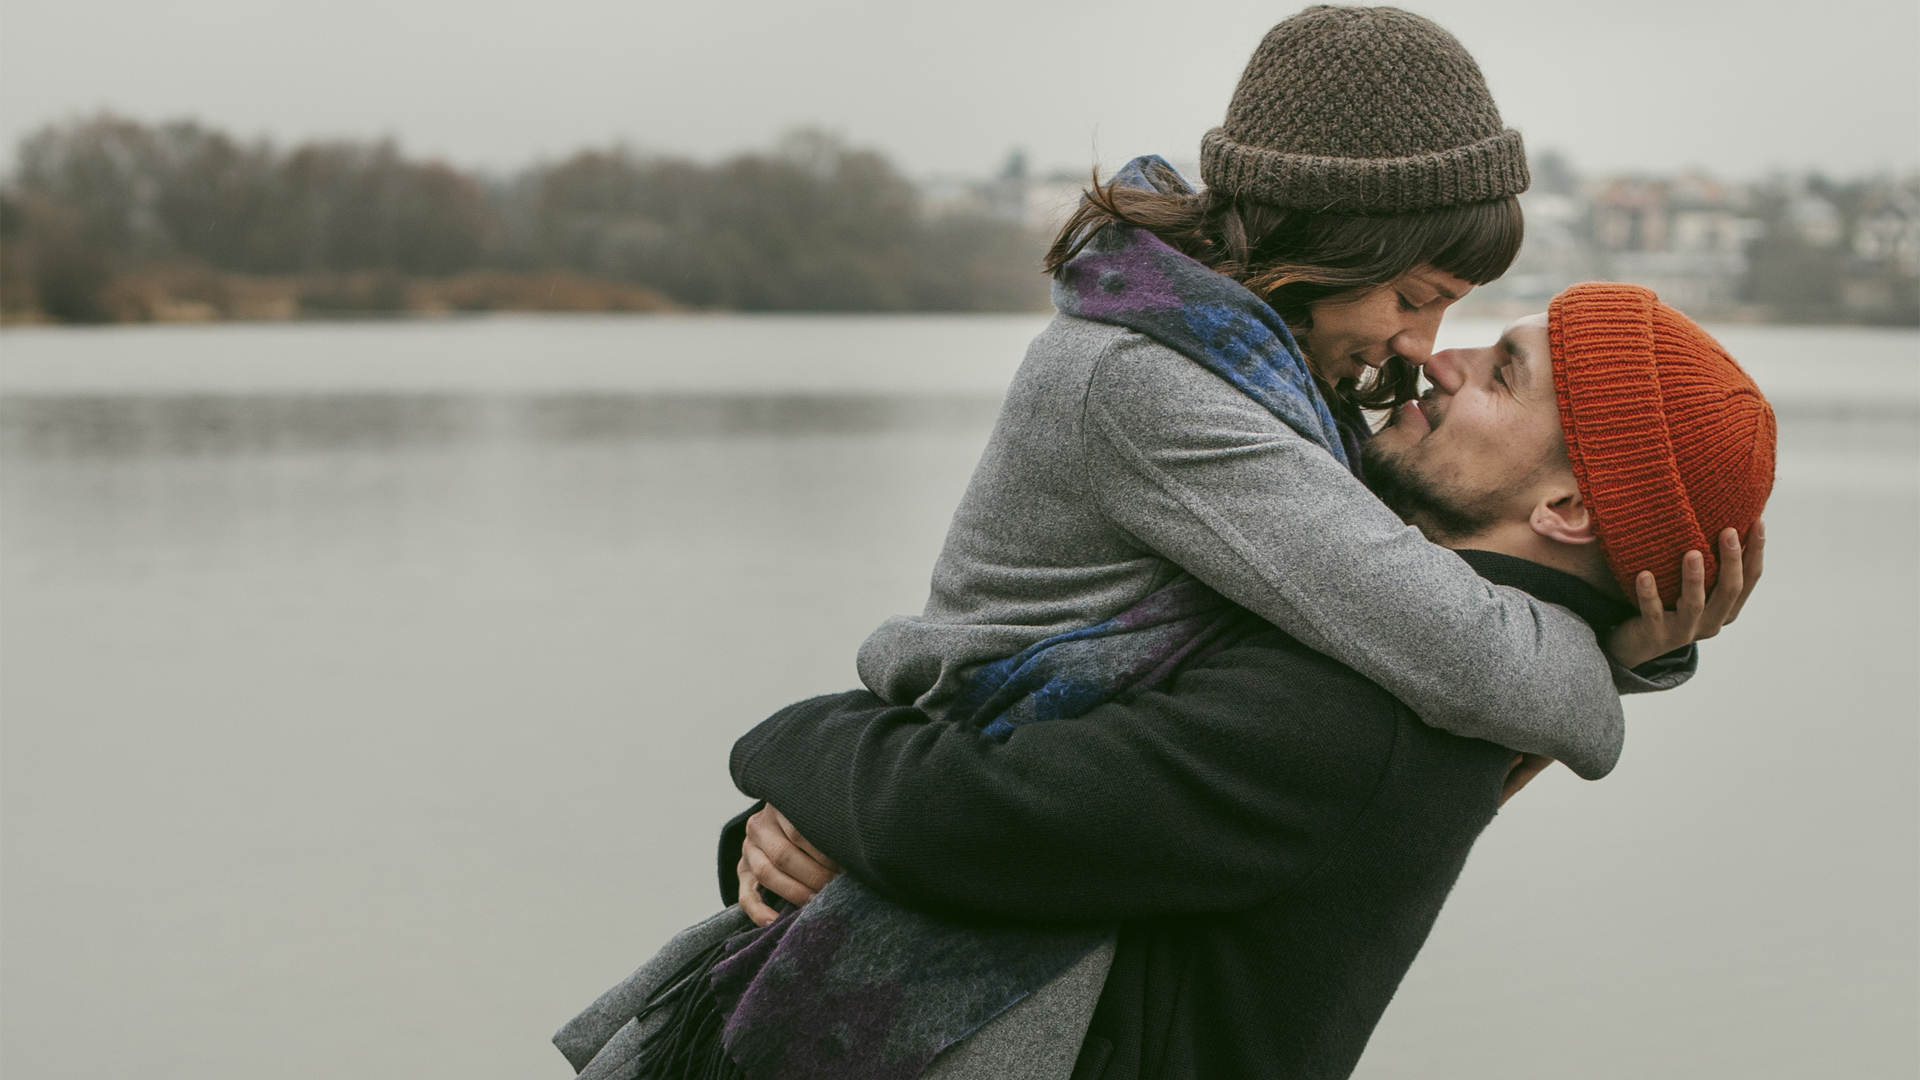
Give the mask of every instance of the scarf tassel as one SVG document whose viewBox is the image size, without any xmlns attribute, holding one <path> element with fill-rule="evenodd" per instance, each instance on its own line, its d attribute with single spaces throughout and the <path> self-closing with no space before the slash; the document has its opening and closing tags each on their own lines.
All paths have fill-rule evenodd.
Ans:
<svg viewBox="0 0 1920 1080">
<path fill-rule="evenodd" d="M 665 1013 L 664 1023 L 644 1040 L 637 1064 L 636 1080 L 748 1080 L 746 1073 L 728 1054 L 722 1042 L 723 1020 L 711 982 L 712 968 L 728 955 L 724 940 L 695 955 L 656 989 L 638 1015 L 641 1024 L 656 1013 Z"/>
</svg>

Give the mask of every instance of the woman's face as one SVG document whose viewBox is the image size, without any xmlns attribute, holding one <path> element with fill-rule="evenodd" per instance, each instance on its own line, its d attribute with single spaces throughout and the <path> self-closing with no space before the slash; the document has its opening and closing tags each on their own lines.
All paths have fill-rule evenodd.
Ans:
<svg viewBox="0 0 1920 1080">
<path fill-rule="evenodd" d="M 1309 305 L 1313 327 L 1299 340 L 1309 365 L 1320 379 L 1329 384 L 1359 376 L 1368 368 L 1377 368 L 1395 354 L 1417 365 L 1424 365 L 1431 353 L 1438 327 L 1445 310 L 1472 290 L 1473 284 L 1424 264 L 1407 272 L 1387 284 L 1360 293 L 1331 298 Z"/>
</svg>

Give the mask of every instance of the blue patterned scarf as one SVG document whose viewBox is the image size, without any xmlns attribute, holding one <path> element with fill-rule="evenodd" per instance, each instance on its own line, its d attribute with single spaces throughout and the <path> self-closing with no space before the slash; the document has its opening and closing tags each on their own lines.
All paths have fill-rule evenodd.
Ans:
<svg viewBox="0 0 1920 1080">
<path fill-rule="evenodd" d="M 1358 445 L 1349 447 L 1284 321 L 1238 282 L 1207 269 L 1143 230 L 1113 228 L 1098 235 L 1068 264 L 1053 289 L 1054 304 L 1064 314 L 1128 327 L 1176 350 L 1230 383 L 1350 468 L 1358 456 Z M 1079 716 L 1107 701 L 1124 699 L 1167 682 L 1177 670 L 1236 638 L 1247 624 L 1248 613 L 1189 576 L 1184 575 L 1110 621 L 1041 640 L 1014 657 L 983 665 L 969 676 L 947 718 L 979 725 L 1003 740 L 1022 722 Z M 1189 191 L 1171 166 L 1155 155 L 1135 159 L 1113 179 L 1116 184 L 1154 190 Z"/>
<path fill-rule="evenodd" d="M 1111 928 L 1047 929 L 940 918 L 900 907 L 844 874 L 804 907 L 788 912 L 773 924 L 739 934 L 691 978 L 711 986 L 715 1010 L 706 1020 L 682 1026 L 716 1029 L 725 1054 L 710 1053 L 696 1072 L 771 1080 L 912 1080 L 939 1053 L 1059 974 L 1110 936 Z M 1252 293 L 1141 230 L 1108 227 L 1066 266 L 1052 293 L 1061 313 L 1140 331 L 1218 374 L 1345 465 L 1354 457 L 1284 322 Z M 1005 740 L 1023 723 L 1081 715 L 1099 705 L 1166 684 L 1181 668 L 1257 629 L 1261 621 L 1189 576 L 1184 575 L 1110 621 L 1040 641 L 1016 656 L 980 667 L 971 677 L 949 717 Z M 1115 176 L 1116 183 L 1160 190 L 1189 190 L 1163 159 L 1143 156 Z"/>
</svg>

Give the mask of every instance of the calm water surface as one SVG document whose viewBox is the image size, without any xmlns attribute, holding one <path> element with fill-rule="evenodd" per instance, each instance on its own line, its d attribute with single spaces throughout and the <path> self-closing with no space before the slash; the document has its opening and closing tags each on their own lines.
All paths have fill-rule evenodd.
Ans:
<svg viewBox="0 0 1920 1080">
<path fill-rule="evenodd" d="M 571 1073 L 545 1040 L 571 1014 L 714 904 L 714 831 L 741 804 L 724 767 L 734 737 L 792 699 L 854 686 L 854 648 L 887 615 L 920 608 L 932 559 L 1034 319 L 689 317 L 46 331 L 0 333 L 0 1002 L 0 1070 L 17 1077 L 565 1077 Z M 1603 784 L 1550 772 L 1491 827 L 1361 1067 L 1361 1077 L 1907 1077 L 1920 1067 L 1920 783 L 1920 334 L 1730 327 L 1721 335 L 1774 397 L 1784 424 L 1764 591 L 1682 691 L 1631 702 L 1627 759 Z M 1448 336 L 1475 343 L 1497 328 L 1461 323 Z"/>
</svg>

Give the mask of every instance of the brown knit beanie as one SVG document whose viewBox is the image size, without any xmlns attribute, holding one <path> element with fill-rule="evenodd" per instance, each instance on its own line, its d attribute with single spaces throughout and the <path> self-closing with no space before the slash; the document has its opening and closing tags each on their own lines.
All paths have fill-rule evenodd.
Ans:
<svg viewBox="0 0 1920 1080">
<path fill-rule="evenodd" d="M 1391 215 L 1501 199 L 1527 190 L 1529 175 L 1520 133 L 1504 127 L 1479 68 L 1458 40 L 1435 23 L 1397 8 L 1313 6 L 1276 25 L 1257 48 L 1236 89 L 1224 125 L 1204 135 L 1200 170 L 1207 186 L 1276 206 L 1352 215 Z"/>
<path fill-rule="evenodd" d="M 1586 283 L 1569 288 L 1550 302 L 1548 327 L 1555 383 L 1569 461 L 1613 575 L 1631 598 L 1637 573 L 1652 570 L 1668 607 L 1678 599 L 1681 558 L 1690 549 L 1704 552 L 1709 591 L 1717 578 L 1717 538 L 1721 530 L 1733 526 L 1744 539 L 1764 508 L 1774 480 L 1776 425 L 1772 409 L 1753 381 L 1712 337 L 1645 287 L 1612 283 Z"/>
</svg>

